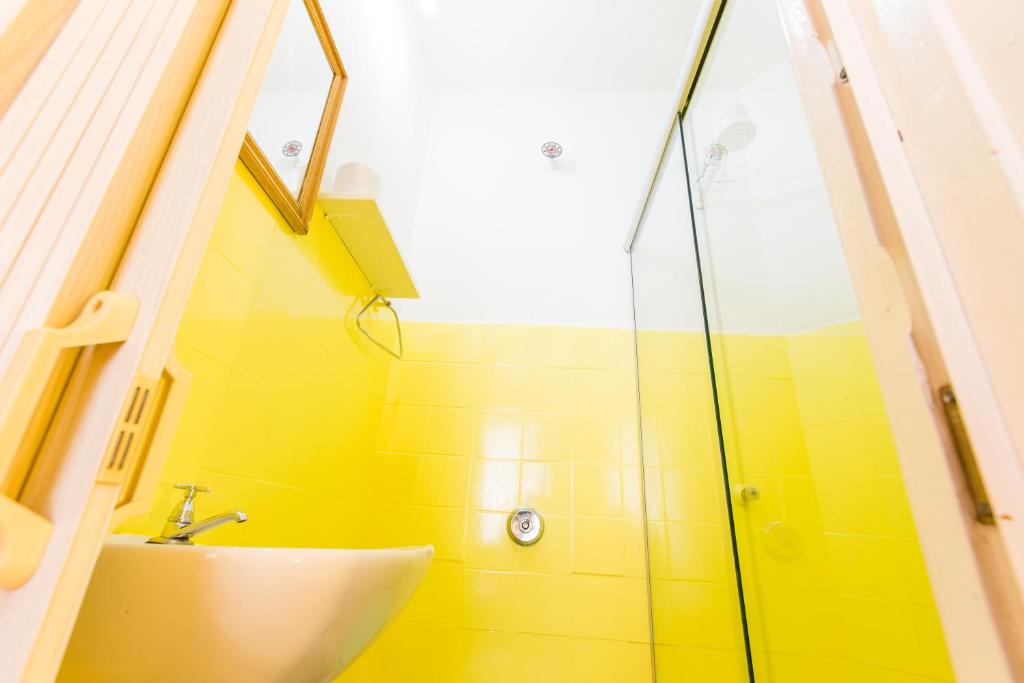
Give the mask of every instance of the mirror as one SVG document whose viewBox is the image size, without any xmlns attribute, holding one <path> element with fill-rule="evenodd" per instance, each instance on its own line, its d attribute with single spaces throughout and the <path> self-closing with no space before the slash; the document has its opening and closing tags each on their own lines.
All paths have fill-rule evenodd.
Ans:
<svg viewBox="0 0 1024 683">
<path fill-rule="evenodd" d="M 296 233 L 305 234 L 317 196 L 334 127 L 341 104 L 347 78 L 320 6 L 318 0 L 291 0 L 284 22 L 249 122 L 240 157 Z"/>
</svg>

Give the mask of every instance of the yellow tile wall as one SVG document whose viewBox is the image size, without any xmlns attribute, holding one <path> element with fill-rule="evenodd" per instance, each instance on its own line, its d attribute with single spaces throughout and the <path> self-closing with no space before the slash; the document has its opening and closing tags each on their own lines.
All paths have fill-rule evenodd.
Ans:
<svg viewBox="0 0 1024 683">
<path fill-rule="evenodd" d="M 720 459 L 705 340 L 702 334 L 643 330 L 637 336 L 640 403 L 642 407 L 642 436 L 648 527 L 656 670 L 660 681 L 707 681 L 717 683 L 746 683 L 747 674 Z"/>
<path fill-rule="evenodd" d="M 883 680 L 904 683 L 954 680 L 902 479 L 897 457 L 863 327 L 857 322 L 789 337 L 786 341 L 804 440 L 808 471 L 805 477 L 778 478 L 789 522 L 807 529 L 805 573 L 819 575 L 819 590 L 800 597 L 809 603 L 828 591 L 829 607 L 843 616 L 835 620 L 835 640 L 843 643 L 849 667 L 833 680 L 866 683 Z M 815 498 L 817 510 L 807 505 L 791 512 L 785 486 L 794 485 Z M 771 598 L 784 604 L 791 596 L 781 589 Z M 764 584 L 765 603 L 776 587 Z M 766 628 L 771 647 L 771 623 Z M 796 614 L 784 617 L 792 624 Z M 797 588 L 806 592 L 809 583 Z"/>
<path fill-rule="evenodd" d="M 748 616 L 757 680 L 778 683 L 808 683 L 825 680 L 843 683 L 953 681 L 951 671 L 864 333 L 857 323 L 791 336 L 715 335 L 713 342 L 725 445 L 732 490 L 747 484 L 760 488 L 761 499 L 744 506 L 733 496 Z M 670 520 L 673 513 L 707 526 L 703 544 L 688 543 L 689 568 L 673 566 L 673 543 L 652 542 L 652 567 L 669 573 L 665 589 L 656 580 L 653 601 L 659 673 L 714 666 L 719 681 L 747 680 L 731 659 L 693 650 L 694 638 L 683 630 L 694 610 L 678 596 L 710 593 L 707 576 L 692 572 L 695 553 L 719 570 L 720 543 L 711 530 L 724 526 L 722 478 L 699 466 L 707 460 L 706 425 L 711 404 L 708 374 L 697 365 L 705 358 L 702 335 L 645 332 L 641 336 L 641 396 L 644 403 L 645 462 L 655 460 L 664 486 L 657 513 Z M 695 425 L 688 440 L 669 445 L 663 435 L 673 407 Z M 735 612 L 732 567 L 728 565 L 718 604 Z M 739 625 L 720 616 L 717 625 L 723 635 Z M 669 647 L 682 645 L 692 649 L 679 656 Z M 653 419 L 656 441 L 648 433 Z"/>
<path fill-rule="evenodd" d="M 179 330 L 174 352 L 195 377 L 152 511 L 118 530 L 153 535 L 180 496 L 171 484 L 191 480 L 214 488 L 199 500 L 200 516 L 238 507 L 250 514 L 250 522 L 212 530 L 201 543 L 370 547 L 433 543 L 438 553 L 426 581 L 404 614 L 340 681 L 479 683 L 510 681 L 608 683 L 651 679 L 631 343 L 628 331 L 493 325 L 405 324 L 406 360 L 395 363 L 363 338 L 351 322 L 371 289 L 320 212 L 315 212 L 308 236 L 297 236 L 284 223 L 246 169 L 237 166 Z M 531 548 L 519 548 L 505 536 L 506 513 L 519 504 L 540 508 L 548 524 L 543 540 Z"/>
<path fill-rule="evenodd" d="M 363 544 L 365 529 L 349 521 L 364 510 L 362 470 L 355 464 L 372 460 L 390 364 L 352 327 L 351 318 L 370 291 L 366 281 L 320 212 L 315 212 L 308 236 L 292 233 L 245 167 L 237 164 L 180 326 L 174 350 L 182 364 L 193 373 L 193 385 L 163 474 L 158 498 L 147 517 L 131 521 L 119 531 L 152 534 L 158 532 L 181 493 L 171 487 L 177 481 L 199 482 L 214 489 L 198 499 L 200 516 L 235 508 L 250 514 L 247 524 L 225 526 L 208 533 L 203 542 L 248 545 L 349 546 Z"/>
<path fill-rule="evenodd" d="M 631 340 L 629 331 L 586 328 L 408 323 L 403 326 L 407 354 L 393 365 L 377 443 L 377 457 L 404 492 L 396 496 L 394 486 L 382 487 L 371 500 L 375 514 L 386 520 L 387 543 L 435 543 L 438 555 L 422 588 L 394 626 L 341 680 L 348 683 L 393 681 L 509 683 L 515 681 L 601 683 L 650 681 L 650 658 Z M 539 544 L 525 548 L 513 544 L 505 531 L 507 512 L 521 505 L 536 507 L 545 517 L 546 531 Z M 375 537 L 382 533 L 378 522 L 371 519 Z"/>
</svg>

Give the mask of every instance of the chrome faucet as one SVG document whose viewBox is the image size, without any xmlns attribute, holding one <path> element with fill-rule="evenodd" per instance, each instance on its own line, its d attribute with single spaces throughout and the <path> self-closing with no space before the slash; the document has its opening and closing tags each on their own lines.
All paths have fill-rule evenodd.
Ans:
<svg viewBox="0 0 1024 683">
<path fill-rule="evenodd" d="M 193 484 L 177 483 L 174 488 L 185 490 L 184 499 L 174 508 L 165 525 L 161 535 L 149 539 L 147 543 L 192 545 L 192 538 L 199 534 L 229 522 L 243 523 L 248 519 L 245 513 L 238 511 L 234 511 L 214 516 L 198 522 L 193 523 L 195 508 L 195 498 L 198 493 L 211 491 L 211 489 Z"/>
</svg>

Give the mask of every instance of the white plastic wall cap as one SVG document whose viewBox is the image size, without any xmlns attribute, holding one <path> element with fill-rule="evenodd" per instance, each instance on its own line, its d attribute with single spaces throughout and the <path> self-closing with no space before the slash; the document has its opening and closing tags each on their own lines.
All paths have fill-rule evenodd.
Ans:
<svg viewBox="0 0 1024 683">
<path fill-rule="evenodd" d="M 336 173 L 332 194 L 337 197 L 344 198 L 368 198 L 377 199 L 380 193 L 381 183 L 379 174 L 372 168 L 364 164 L 353 162 L 339 166 Z"/>
</svg>

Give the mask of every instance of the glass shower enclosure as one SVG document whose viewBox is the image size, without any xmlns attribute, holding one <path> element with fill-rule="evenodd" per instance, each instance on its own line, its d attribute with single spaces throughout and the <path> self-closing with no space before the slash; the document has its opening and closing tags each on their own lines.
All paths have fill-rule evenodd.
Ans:
<svg viewBox="0 0 1024 683">
<path fill-rule="evenodd" d="M 774 2 L 731 0 L 724 7 L 689 104 L 673 129 L 630 250 L 633 281 L 635 331 L 655 670 L 658 683 L 689 682 L 828 683 L 916 683 L 954 681 L 864 330 Z"/>
</svg>

